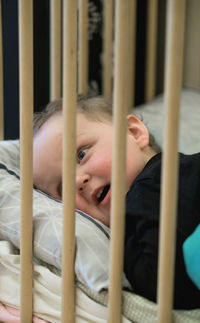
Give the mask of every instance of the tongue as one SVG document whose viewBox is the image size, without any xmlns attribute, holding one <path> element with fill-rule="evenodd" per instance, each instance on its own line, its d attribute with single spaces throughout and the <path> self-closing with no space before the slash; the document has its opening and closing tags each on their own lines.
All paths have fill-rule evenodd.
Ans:
<svg viewBox="0 0 200 323">
<path fill-rule="evenodd" d="M 104 199 L 108 192 L 110 187 L 110 185 L 107 185 L 103 190 L 102 194 L 101 195 L 98 199 L 99 203 Z"/>
</svg>

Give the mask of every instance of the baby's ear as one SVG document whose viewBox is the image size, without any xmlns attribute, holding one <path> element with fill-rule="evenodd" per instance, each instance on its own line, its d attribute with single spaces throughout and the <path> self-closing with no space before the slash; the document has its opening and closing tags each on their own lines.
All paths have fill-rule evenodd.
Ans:
<svg viewBox="0 0 200 323">
<path fill-rule="evenodd" d="M 149 144 L 149 132 L 147 128 L 143 122 L 140 119 L 133 115 L 129 115 L 127 116 L 128 126 L 128 134 L 133 136 L 136 142 L 139 146 L 142 149 L 148 146 Z"/>
</svg>

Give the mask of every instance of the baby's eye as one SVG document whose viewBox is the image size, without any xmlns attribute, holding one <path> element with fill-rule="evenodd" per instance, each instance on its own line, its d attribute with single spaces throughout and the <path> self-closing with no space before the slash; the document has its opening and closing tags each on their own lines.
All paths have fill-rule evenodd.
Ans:
<svg viewBox="0 0 200 323">
<path fill-rule="evenodd" d="M 80 163 L 81 159 L 82 161 L 85 156 L 88 150 L 88 148 L 84 148 L 86 149 L 82 149 L 78 151 L 77 158 Z"/>
</svg>

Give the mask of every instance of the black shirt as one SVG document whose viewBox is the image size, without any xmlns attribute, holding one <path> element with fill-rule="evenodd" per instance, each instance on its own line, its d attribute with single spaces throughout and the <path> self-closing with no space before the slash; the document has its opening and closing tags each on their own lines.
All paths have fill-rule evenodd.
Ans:
<svg viewBox="0 0 200 323">
<path fill-rule="evenodd" d="M 126 221 L 125 244 L 125 255 L 124 270 L 128 279 L 132 286 L 134 292 L 151 300 L 156 302 L 157 282 L 158 250 L 159 222 L 160 193 L 161 154 L 157 154 L 150 160 L 131 186 L 126 199 Z M 200 153 L 192 155 L 187 155 L 179 154 L 179 162 L 180 160 L 179 173 L 178 209 L 175 268 L 174 303 L 174 308 L 185 309 L 200 308 L 200 292 L 187 275 L 185 268 L 182 249 L 183 242 L 194 230 L 196 226 L 200 223 Z"/>
</svg>

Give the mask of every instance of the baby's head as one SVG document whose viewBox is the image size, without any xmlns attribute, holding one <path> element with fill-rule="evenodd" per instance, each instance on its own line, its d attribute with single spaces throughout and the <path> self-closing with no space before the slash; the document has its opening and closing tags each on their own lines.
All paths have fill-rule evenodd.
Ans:
<svg viewBox="0 0 200 323">
<path fill-rule="evenodd" d="M 89 98 L 79 97 L 77 104 L 77 136 L 76 149 L 77 153 L 76 180 L 77 191 L 76 196 L 76 207 L 96 218 L 103 222 L 104 224 L 109 225 L 111 189 L 112 149 L 112 104 L 101 97 Z M 61 199 L 62 187 L 62 101 L 58 100 L 47 105 L 46 109 L 41 112 L 36 114 L 34 118 L 34 155 L 33 159 L 34 179 L 34 185 L 42 191 L 58 199 Z M 143 169 L 147 162 L 155 153 L 154 143 L 149 135 L 148 130 L 142 121 L 130 114 L 127 118 L 127 163 L 126 180 L 127 192 L 135 179 Z"/>
<path fill-rule="evenodd" d="M 88 120 L 99 121 L 104 121 L 108 120 L 111 121 L 112 119 L 112 105 L 110 101 L 100 96 L 96 97 L 89 97 L 81 95 L 79 95 L 77 101 L 77 113 L 81 113 L 85 115 Z M 58 99 L 49 103 L 43 110 L 34 114 L 34 133 L 35 135 L 42 126 L 50 117 L 55 115 L 60 112 L 62 112 L 62 99 Z"/>
</svg>

